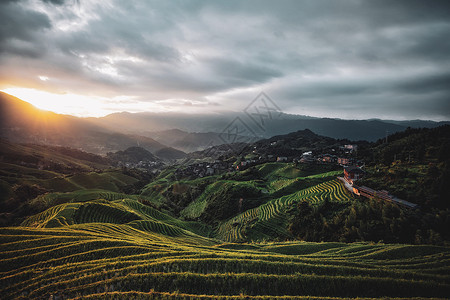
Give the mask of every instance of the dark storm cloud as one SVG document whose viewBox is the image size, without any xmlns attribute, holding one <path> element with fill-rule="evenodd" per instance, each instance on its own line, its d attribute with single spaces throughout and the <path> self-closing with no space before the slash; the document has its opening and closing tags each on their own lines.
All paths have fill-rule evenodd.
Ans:
<svg viewBox="0 0 450 300">
<path fill-rule="evenodd" d="M 26 56 L 39 56 L 39 52 L 36 52 L 36 50 L 42 51 L 42 48 L 37 49 L 30 44 L 35 41 L 36 41 L 37 37 L 43 31 L 51 27 L 50 21 L 47 15 L 29 9 L 13 1 L 2 1 L 0 4 L 0 53 L 7 52 L 15 53 Z"/>
<path fill-rule="evenodd" d="M 271 78 L 280 77 L 283 75 L 281 71 L 271 68 L 266 65 L 264 61 L 260 61 L 259 63 L 251 62 L 245 62 L 239 61 L 235 59 L 225 58 L 219 58 L 215 59 L 211 59 L 204 62 L 209 64 L 211 69 L 217 70 L 220 75 L 233 81 L 233 84 L 237 86 L 244 84 L 252 83 L 257 82 L 261 83 Z"/>
<path fill-rule="evenodd" d="M 370 1 L 214 1 L 102 1 L 24 0 L 20 1 L 1 1 L 0 20 L 0 84 L 6 81 L 32 83 L 48 90 L 75 91 L 108 96 L 133 95 L 142 101 L 152 101 L 176 98 L 197 99 L 220 102 L 221 106 L 237 110 L 242 108 L 242 102 L 251 101 L 262 89 L 269 92 L 287 112 L 295 112 L 296 107 L 302 107 L 301 112 L 335 116 L 344 111 L 357 116 L 369 117 L 368 112 L 387 117 L 448 119 L 450 51 L 450 1 L 390 1 L 386 0 Z M 37 77 L 43 74 L 51 79 L 42 83 Z"/>
<path fill-rule="evenodd" d="M 42 0 L 43 2 L 50 3 L 58 5 L 60 5 L 64 4 L 65 0 Z"/>
<path fill-rule="evenodd" d="M 423 94 L 437 92 L 443 92 L 448 94 L 446 95 L 450 95 L 450 71 L 446 73 L 429 74 L 428 76 L 413 78 L 410 80 L 404 80 L 396 85 L 393 86 L 393 88 L 400 92 L 404 93 L 419 94 Z M 448 102 L 450 102 L 450 98 L 448 98 Z"/>
</svg>

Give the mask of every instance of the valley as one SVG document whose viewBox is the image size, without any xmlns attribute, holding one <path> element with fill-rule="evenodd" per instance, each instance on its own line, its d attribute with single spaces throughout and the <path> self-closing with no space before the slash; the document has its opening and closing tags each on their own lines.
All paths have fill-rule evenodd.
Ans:
<svg viewBox="0 0 450 300">
<path fill-rule="evenodd" d="M 0 139 L 0 225 L 0 292 L 4 299 L 283 299 L 303 299 L 446 298 L 450 292 L 449 272 L 450 267 L 449 204 L 446 190 L 439 188 L 448 182 L 448 159 L 446 155 L 450 137 L 448 125 L 430 129 L 411 129 L 388 136 L 389 143 L 381 139 L 376 142 L 341 140 L 319 135 L 310 130 L 301 130 L 249 143 L 214 145 L 206 149 L 183 154 L 173 148 L 150 149 L 144 145 L 128 147 L 128 141 L 113 151 L 100 155 L 69 147 L 42 143 L 22 137 L 22 142 Z M 348 184 L 384 189 L 417 205 L 411 209 L 377 197 L 362 197 L 344 186 L 343 176 Z M 357 179 L 343 172 L 348 165 L 360 170 L 362 178 Z"/>
</svg>

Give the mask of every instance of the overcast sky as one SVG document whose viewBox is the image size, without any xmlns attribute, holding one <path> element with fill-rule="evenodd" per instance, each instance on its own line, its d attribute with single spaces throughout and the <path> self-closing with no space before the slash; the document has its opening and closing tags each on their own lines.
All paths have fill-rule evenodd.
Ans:
<svg viewBox="0 0 450 300">
<path fill-rule="evenodd" d="M 222 110 L 242 111 L 262 90 L 285 112 L 307 115 L 360 119 L 366 118 L 450 120 L 450 1 L 333 0 L 289 1 L 216 1 L 32 0 L 0 0 L 0 89 L 13 94 L 42 107 L 54 105 L 56 111 L 83 115 L 99 115 L 119 111 L 193 111 L 214 112 Z"/>
</svg>

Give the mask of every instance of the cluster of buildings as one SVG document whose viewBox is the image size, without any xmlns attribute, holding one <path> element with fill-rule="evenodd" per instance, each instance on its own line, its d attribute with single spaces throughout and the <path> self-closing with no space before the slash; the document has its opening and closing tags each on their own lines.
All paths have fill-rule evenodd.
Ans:
<svg viewBox="0 0 450 300">
<path fill-rule="evenodd" d="M 220 160 L 216 160 L 211 163 L 205 162 L 201 162 L 189 165 L 183 168 L 178 168 L 175 172 L 175 176 L 186 177 L 203 177 L 236 170 L 241 171 L 253 166 L 270 162 L 287 162 L 302 163 L 317 163 L 338 164 L 343 166 L 354 165 L 361 165 L 362 162 L 357 161 L 350 155 L 357 149 L 357 145 L 342 145 L 339 150 L 332 149 L 330 150 L 343 155 L 319 154 L 314 155 L 312 151 L 305 152 L 300 156 L 280 156 L 273 154 L 259 154 L 255 147 L 253 153 L 253 157 L 239 161 L 237 164 L 233 164 Z"/>
<path fill-rule="evenodd" d="M 218 160 L 213 161 L 215 162 L 210 163 L 206 162 L 202 162 L 189 165 L 183 168 L 179 168 L 175 170 L 175 175 L 179 177 L 202 177 L 209 176 L 225 172 L 226 171 L 233 171 L 232 164 L 224 161 Z"/>
<path fill-rule="evenodd" d="M 278 156 L 271 154 L 265 154 L 258 156 L 256 149 L 253 151 L 254 157 L 250 159 L 246 159 L 234 164 L 220 160 L 216 160 L 212 163 L 202 162 L 190 165 L 184 168 L 179 168 L 175 171 L 175 175 L 181 177 L 203 177 L 236 170 L 242 171 L 252 166 L 269 162 L 289 162 L 302 163 L 337 164 L 344 167 L 344 180 L 348 189 L 356 195 L 371 198 L 375 198 L 389 201 L 408 208 L 416 208 L 417 205 L 395 197 L 384 190 L 377 191 L 365 186 L 358 186 L 354 183 L 364 177 L 366 173 L 361 167 L 364 162 L 356 160 L 353 156 L 354 152 L 357 151 L 357 145 L 345 145 L 337 149 L 327 150 L 336 154 L 322 153 L 315 154 L 311 151 L 305 152 L 299 157 Z"/>
<path fill-rule="evenodd" d="M 334 154 L 325 153 L 321 153 L 314 155 L 312 151 L 304 152 L 298 161 L 302 163 L 317 163 L 338 164 L 342 166 L 358 165 L 358 166 L 363 164 L 363 162 L 357 160 L 353 157 L 353 153 L 357 151 L 357 145 L 350 144 L 339 147 L 339 149 L 331 149 L 330 151 L 334 153 Z"/>
<path fill-rule="evenodd" d="M 247 159 L 242 161 L 235 166 L 236 170 L 244 170 L 252 166 L 253 166 L 264 163 L 271 162 L 292 162 L 293 160 L 285 156 L 277 156 L 270 154 L 268 155 L 262 155 L 251 159 Z"/>
<path fill-rule="evenodd" d="M 329 154 L 319 154 L 314 156 L 311 152 L 305 152 L 301 157 L 298 162 L 305 163 L 321 163 L 338 164 L 344 166 L 350 165 L 359 164 L 361 163 L 354 158 L 346 156 L 342 156 Z"/>
<path fill-rule="evenodd" d="M 350 156 L 357 150 L 357 145 L 345 145 L 337 149 L 333 149 L 329 150 L 337 154 L 319 153 L 313 154 L 312 151 L 303 152 L 301 156 L 279 156 L 271 154 L 266 155 L 256 156 L 256 154 L 254 158 L 245 160 L 236 165 L 236 170 L 243 170 L 247 168 L 258 164 L 270 162 L 283 162 L 306 163 L 311 164 L 315 163 L 328 164 L 338 164 L 342 166 L 356 165 L 360 166 L 364 163 Z M 256 149 L 252 153 L 257 154 Z M 271 145 L 275 143 L 277 142 L 272 142 Z"/>
<path fill-rule="evenodd" d="M 159 171 L 165 167 L 164 163 L 160 161 L 154 161 L 142 160 L 136 163 L 132 162 L 127 162 L 119 161 L 116 163 L 117 167 L 125 167 L 131 169 L 138 169 L 153 173 L 154 174 L 158 173 Z"/>
</svg>

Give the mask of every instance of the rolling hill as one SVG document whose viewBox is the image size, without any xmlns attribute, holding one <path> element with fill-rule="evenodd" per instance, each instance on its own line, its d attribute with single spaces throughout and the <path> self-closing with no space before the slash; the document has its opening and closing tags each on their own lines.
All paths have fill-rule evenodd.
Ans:
<svg viewBox="0 0 450 300">
<path fill-rule="evenodd" d="M 111 160 L 104 157 L 74 149 L 65 147 L 30 144 L 18 144 L 0 139 L 0 224 L 4 225 L 48 207 L 46 201 L 35 206 L 30 201 L 44 195 L 49 195 L 53 193 L 69 193 L 77 191 L 95 190 L 96 198 L 99 192 L 119 192 L 138 183 L 142 177 L 138 172 L 125 174 L 121 169 L 112 169 Z M 64 200 L 71 202 L 70 197 L 77 198 L 75 194 Z"/>
</svg>

